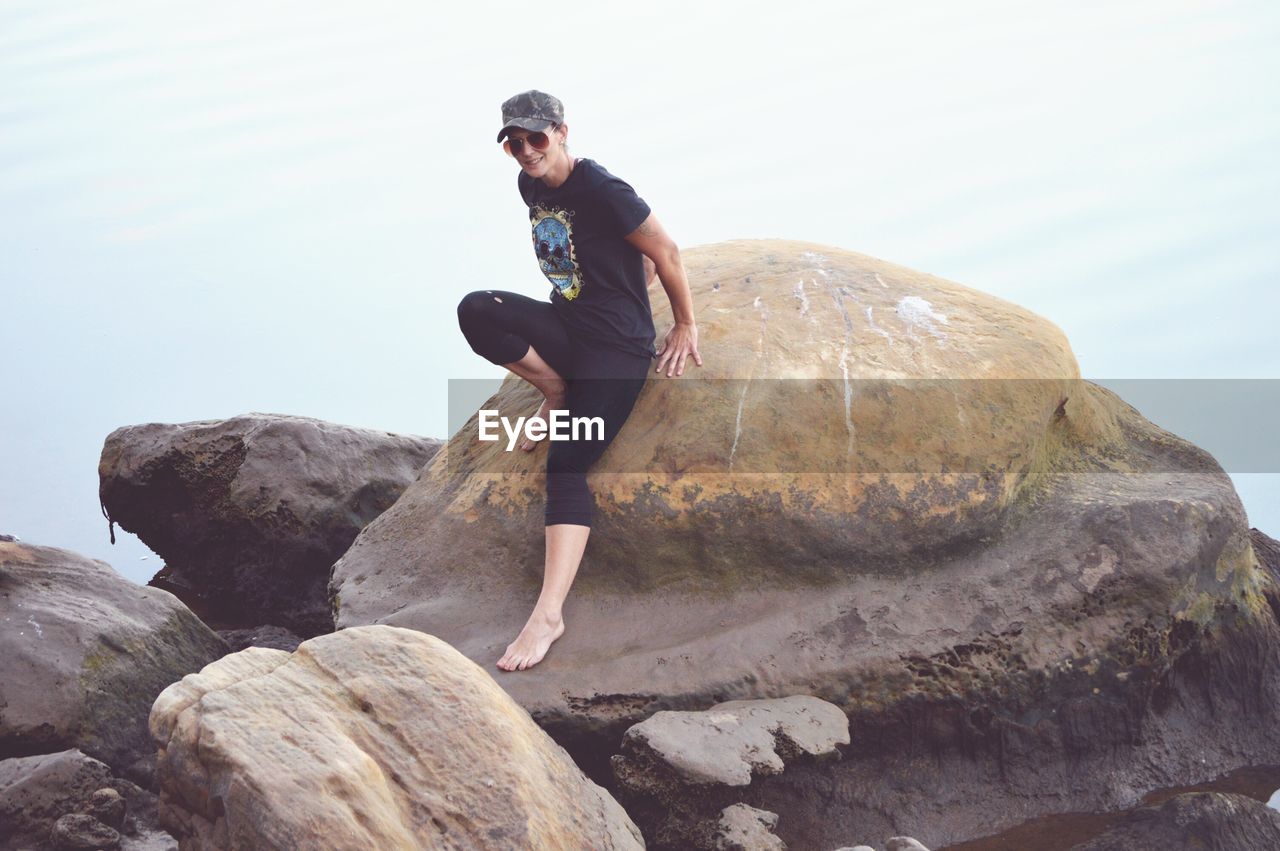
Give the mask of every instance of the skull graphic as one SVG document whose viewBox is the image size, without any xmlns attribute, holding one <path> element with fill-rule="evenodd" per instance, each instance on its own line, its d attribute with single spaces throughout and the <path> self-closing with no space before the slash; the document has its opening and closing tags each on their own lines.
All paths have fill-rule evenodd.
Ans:
<svg viewBox="0 0 1280 851">
<path fill-rule="evenodd" d="M 558 210 L 549 211 L 536 207 L 531 209 L 532 239 L 541 270 L 566 299 L 575 299 L 581 288 L 581 282 L 577 271 L 572 240 L 572 232 L 568 215 Z"/>
</svg>

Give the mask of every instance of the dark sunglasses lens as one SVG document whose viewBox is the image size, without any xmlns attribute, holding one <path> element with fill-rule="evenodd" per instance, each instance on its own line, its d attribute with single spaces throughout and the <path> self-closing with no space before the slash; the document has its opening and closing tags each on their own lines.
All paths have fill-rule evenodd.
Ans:
<svg viewBox="0 0 1280 851">
<path fill-rule="evenodd" d="M 510 137 L 503 141 L 503 148 L 511 157 L 519 156 L 522 152 L 526 142 L 536 150 L 545 150 L 549 147 L 550 139 L 546 133 L 538 132 L 533 132 L 523 139 Z"/>
</svg>

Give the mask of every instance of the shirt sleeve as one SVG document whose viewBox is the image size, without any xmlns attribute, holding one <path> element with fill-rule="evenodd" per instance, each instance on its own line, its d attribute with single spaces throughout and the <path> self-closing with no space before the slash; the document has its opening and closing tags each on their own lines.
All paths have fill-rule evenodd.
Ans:
<svg viewBox="0 0 1280 851">
<path fill-rule="evenodd" d="M 611 210 L 617 223 L 620 236 L 625 236 L 631 233 L 648 218 L 651 212 L 650 208 L 628 183 L 608 173 L 600 185 L 601 195 L 607 207 Z"/>
</svg>

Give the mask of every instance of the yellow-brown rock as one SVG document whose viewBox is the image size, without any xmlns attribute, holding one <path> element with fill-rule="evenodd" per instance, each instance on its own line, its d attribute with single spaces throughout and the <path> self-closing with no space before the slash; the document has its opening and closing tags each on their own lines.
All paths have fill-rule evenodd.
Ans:
<svg viewBox="0 0 1280 851">
<path fill-rule="evenodd" d="M 1258 563 L 1233 483 L 1209 454 L 1158 427 L 1108 390 L 1082 379 L 1062 331 L 1024 309 L 963 286 L 856 253 L 803 243 L 749 240 L 684 251 L 705 363 L 679 380 L 651 377 L 623 430 L 589 476 L 598 506 L 596 524 L 564 610 L 566 633 L 532 669 L 505 673 L 493 667 L 537 600 L 543 573 L 543 449 L 529 456 L 477 441 L 474 421 L 459 431 L 395 504 L 368 526 L 334 567 L 331 584 L 338 626 L 387 623 L 431 632 L 483 666 L 599 782 L 609 777 L 607 760 L 626 728 L 660 710 L 701 710 L 725 701 L 811 695 L 839 706 L 849 716 L 853 751 L 837 764 L 789 768 L 742 802 L 779 815 L 776 835 L 791 847 L 838 847 L 854 836 L 912 833 L 933 848 L 983 836 L 1035 813 L 1118 808 L 1139 790 L 1198 782 L 1242 763 L 1280 759 L 1280 593 Z M 512 378 L 486 406 L 512 417 L 536 410 L 535 391 Z M 667 327 L 666 299 L 654 288 L 657 327 Z"/>
<path fill-rule="evenodd" d="M 805 243 L 763 240 L 722 243 L 684 252 L 698 319 L 704 367 L 689 366 L 681 381 L 652 378 L 622 432 L 592 472 L 600 524 L 614 539 L 650 541 L 655 534 L 700 557 L 695 584 L 711 588 L 731 573 L 793 574 L 800 561 L 817 574 L 850 555 L 896 560 L 973 541 L 993 531 L 1005 511 L 1052 461 L 1054 420 L 1071 414 L 1073 425 L 1101 440 L 1113 440 L 1114 423 L 1098 417 L 1085 396 L 1076 362 L 1062 330 L 1028 310 L 971 288 L 857 253 Z M 475 418 L 451 440 L 419 487 L 431 490 L 438 511 L 470 521 L 502 513 L 517 522 L 541 517 L 544 455 L 505 451 L 505 442 L 480 443 Z M 690 565 L 669 560 L 676 546 L 667 546 L 665 559 L 649 561 L 630 548 L 599 554 L 641 579 L 665 584 Z M 537 409 L 538 395 L 526 382 L 511 376 L 488 406 L 514 418 Z M 669 328 L 669 304 L 655 291 L 655 322 Z M 711 546 L 708 537 L 735 541 L 731 551 Z"/>
<path fill-rule="evenodd" d="M 293 653 L 254 647 L 221 659 L 164 691 L 153 706 L 150 730 L 160 746 L 158 769 L 163 817 L 185 848 L 322 849 L 643 849 L 638 831 L 612 797 L 583 776 L 571 760 L 485 672 L 440 640 L 423 633 L 381 626 L 352 629 L 306 641 Z"/>
</svg>

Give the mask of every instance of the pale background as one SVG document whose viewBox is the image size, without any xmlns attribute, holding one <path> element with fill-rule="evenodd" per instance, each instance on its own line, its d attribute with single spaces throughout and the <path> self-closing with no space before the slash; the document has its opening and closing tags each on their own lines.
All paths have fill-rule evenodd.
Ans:
<svg viewBox="0 0 1280 851">
<path fill-rule="evenodd" d="M 574 154 L 593 157 L 637 188 L 682 247 L 746 236 L 803 239 L 856 250 L 970 285 L 1031 308 L 1065 329 L 1087 378 L 1277 378 L 1280 353 L 1275 341 L 1280 263 L 1280 6 L 1274 3 L 803 3 L 497 3 L 155 2 L 71 3 L 7 0 L 0 4 L 0 388 L 0 531 L 105 559 L 130 578 L 144 582 L 160 564 L 127 532 L 111 548 L 97 502 L 97 461 L 104 437 L 118 425 L 230 417 L 248 411 L 290 413 L 399 432 L 445 437 L 447 379 L 501 374 L 471 352 L 456 327 L 455 304 L 470 289 L 500 287 L 545 298 L 511 164 L 494 143 L 503 98 L 536 86 L 565 100 Z M 1235 477 L 1253 524 L 1280 537 L 1280 476 L 1243 466 Z M 1273 433 L 1276 419 L 1258 418 L 1253 427 Z"/>
</svg>

